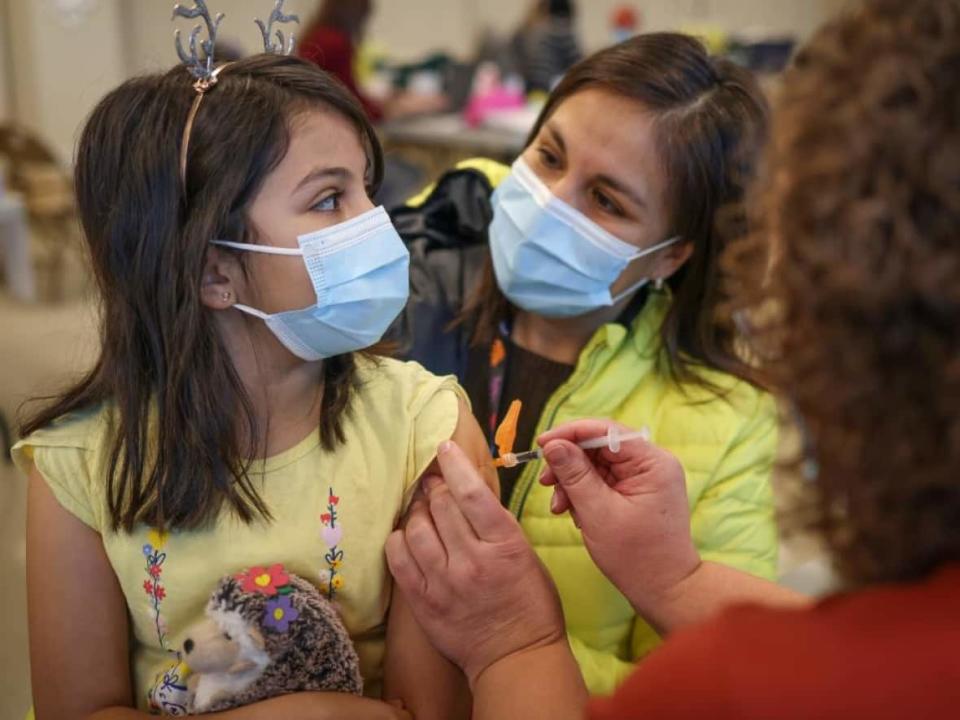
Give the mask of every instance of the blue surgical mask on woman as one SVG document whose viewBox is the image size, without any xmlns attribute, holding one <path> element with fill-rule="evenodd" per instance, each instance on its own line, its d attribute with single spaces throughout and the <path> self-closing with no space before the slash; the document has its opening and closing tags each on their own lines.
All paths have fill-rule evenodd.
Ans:
<svg viewBox="0 0 960 720">
<path fill-rule="evenodd" d="M 681 237 L 673 237 L 652 247 L 641 250 L 611 234 L 553 194 L 521 157 L 492 196 L 493 219 L 489 229 L 490 244 L 494 271 L 500 289 L 513 304 L 525 310 L 549 317 L 572 317 L 615 304 L 650 281 L 645 279 L 613 297 L 609 288 L 631 262 L 679 242 Z"/>
<path fill-rule="evenodd" d="M 245 251 L 281 255 L 301 256 L 316 293 L 316 303 L 306 308 L 271 314 L 240 304 L 235 305 L 236 309 L 263 320 L 283 345 L 295 355 L 306 361 L 314 361 L 366 348 L 379 341 L 406 303 L 409 292 L 409 253 L 383 207 L 378 207 L 340 224 L 298 237 L 299 248 L 284 248 L 217 240 L 213 244 Z"/>
</svg>

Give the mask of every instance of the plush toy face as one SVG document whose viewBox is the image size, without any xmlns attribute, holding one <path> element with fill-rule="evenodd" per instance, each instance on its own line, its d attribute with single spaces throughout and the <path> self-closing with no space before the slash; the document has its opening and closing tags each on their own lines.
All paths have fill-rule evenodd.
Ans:
<svg viewBox="0 0 960 720">
<path fill-rule="evenodd" d="M 191 628 L 188 636 L 183 645 L 185 661 L 194 673 L 235 673 L 244 672 L 255 666 L 255 658 L 262 657 L 265 645 L 263 636 L 258 628 L 247 622 L 239 613 L 220 610 Z"/>
<path fill-rule="evenodd" d="M 255 567 L 236 575 L 222 578 L 211 595 L 205 610 L 206 618 L 188 631 L 184 640 L 182 659 L 190 673 L 187 683 L 191 696 L 190 713 L 218 712 L 294 691 L 328 691 L 361 694 L 362 686 L 358 657 L 335 607 L 308 581 L 286 572 L 280 564 L 267 568 Z"/>
</svg>

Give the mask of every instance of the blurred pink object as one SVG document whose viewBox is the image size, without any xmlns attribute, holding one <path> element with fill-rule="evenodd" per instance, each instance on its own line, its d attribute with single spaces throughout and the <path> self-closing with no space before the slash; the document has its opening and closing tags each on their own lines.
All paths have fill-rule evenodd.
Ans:
<svg viewBox="0 0 960 720">
<path fill-rule="evenodd" d="M 526 102 L 523 92 L 517 88 L 503 85 L 498 85 L 482 95 L 477 95 L 470 100 L 464 111 L 464 119 L 469 126 L 476 127 L 482 124 L 487 116 L 493 112 L 523 108 Z"/>
</svg>

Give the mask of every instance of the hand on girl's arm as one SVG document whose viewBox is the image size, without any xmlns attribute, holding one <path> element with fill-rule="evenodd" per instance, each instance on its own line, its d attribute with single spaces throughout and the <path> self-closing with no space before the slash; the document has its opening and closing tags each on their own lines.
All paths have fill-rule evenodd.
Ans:
<svg viewBox="0 0 960 720">
<path fill-rule="evenodd" d="M 470 718 L 471 700 L 469 687 L 462 672 L 435 649 L 423 632 L 400 589 L 394 586 L 387 633 L 384 681 L 384 698 L 399 698 L 418 720 Z M 459 444 L 494 492 L 498 492 L 497 479 L 483 435 L 468 405 L 461 399 L 459 403 L 458 422 L 451 439 Z M 435 459 L 420 479 L 434 475 L 441 471 Z M 418 490 L 415 503 L 421 503 L 424 496 L 422 490 Z"/>
<path fill-rule="evenodd" d="M 499 497 L 490 491 L 474 462 L 453 442 L 442 445 L 438 460 L 443 477 L 426 478 L 426 496 L 414 503 L 406 527 L 390 536 L 387 551 L 390 567 L 412 610 L 433 644 L 465 671 L 474 693 L 473 717 L 479 720 L 490 718 L 579 718 L 586 699 L 586 690 L 567 643 L 559 599 L 545 569 L 526 540 L 515 518 L 500 504 Z"/>
<path fill-rule="evenodd" d="M 100 535 L 61 506 L 38 471 L 33 469 L 29 478 L 27 528 L 27 578 L 31 673 L 36 720 L 123 720 L 153 717 L 134 708 L 130 670 L 128 615 L 125 599 L 102 545 Z M 206 717 L 228 720 L 265 720 L 279 717 L 304 720 L 409 720 L 409 714 L 382 702 L 336 693 L 297 693 Z"/>
</svg>

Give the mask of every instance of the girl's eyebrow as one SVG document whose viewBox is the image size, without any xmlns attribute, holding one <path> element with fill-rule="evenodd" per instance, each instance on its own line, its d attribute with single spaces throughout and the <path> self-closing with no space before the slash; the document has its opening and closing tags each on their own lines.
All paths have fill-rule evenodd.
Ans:
<svg viewBox="0 0 960 720">
<path fill-rule="evenodd" d="M 308 184 L 321 179 L 334 178 L 345 180 L 350 178 L 352 174 L 347 168 L 341 167 L 332 167 L 330 168 L 316 168 L 305 175 L 294 188 L 293 192 L 297 192 L 303 187 Z"/>
</svg>

